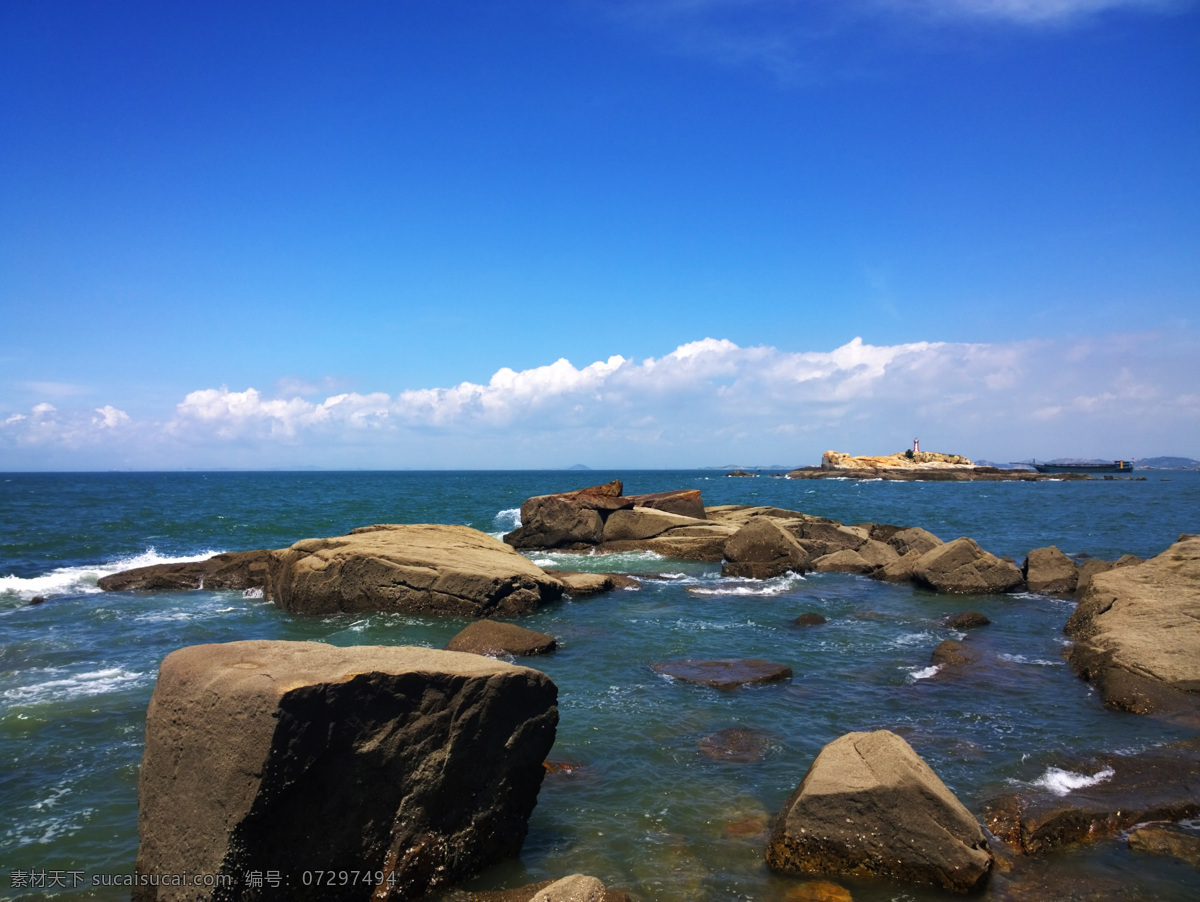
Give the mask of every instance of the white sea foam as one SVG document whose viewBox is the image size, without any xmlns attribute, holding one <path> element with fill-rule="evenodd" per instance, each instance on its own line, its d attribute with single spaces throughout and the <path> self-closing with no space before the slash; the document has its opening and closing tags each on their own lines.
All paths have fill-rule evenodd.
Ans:
<svg viewBox="0 0 1200 902">
<path fill-rule="evenodd" d="M 1107 767 L 1090 776 L 1050 766 L 1043 775 L 1033 782 L 1033 785 L 1046 789 L 1058 796 L 1063 796 L 1075 790 L 1096 785 L 1109 779 L 1114 776 L 1115 772 L 1111 767 Z"/>
<path fill-rule="evenodd" d="M 923 631 L 918 633 L 910 633 L 902 635 L 893 640 L 891 644 L 897 647 L 906 647 L 927 644 L 938 638 L 928 631 Z"/>
<path fill-rule="evenodd" d="M 501 532 L 508 532 L 514 530 L 522 525 L 520 507 L 500 510 L 494 517 L 494 523 Z"/>
<path fill-rule="evenodd" d="M 26 601 L 38 596 L 50 596 L 68 594 L 87 594 L 100 592 L 97 581 L 102 577 L 127 570 L 150 565 L 178 563 L 206 559 L 221 552 L 209 550 L 191 556 L 171 557 L 160 555 L 151 547 L 141 554 L 119 558 L 99 565 L 88 567 L 67 567 L 54 569 L 43 575 L 24 578 L 11 575 L 0 578 L 0 595 L 10 594 Z"/>
<path fill-rule="evenodd" d="M 149 674 L 130 671 L 120 667 L 113 667 L 73 675 L 63 668 L 46 668 L 28 672 L 27 677 L 50 677 L 7 689 L 0 693 L 0 699 L 12 706 L 25 706 L 65 701 L 126 690 L 151 679 Z"/>
<path fill-rule="evenodd" d="M 932 665 L 925 668 L 911 671 L 907 674 L 909 682 L 915 682 L 921 680 L 928 679 L 936 675 L 942 669 L 942 665 Z"/>
<path fill-rule="evenodd" d="M 1033 658 L 1029 658 L 1023 655 L 1002 653 L 998 656 L 1000 660 L 1008 661 L 1013 663 L 1037 665 L 1042 666 L 1065 666 L 1066 661 Z"/>
<path fill-rule="evenodd" d="M 772 597 L 786 594 L 795 590 L 798 583 L 804 580 L 803 576 L 790 572 L 785 575 L 768 580 L 746 580 L 730 578 L 721 580 L 714 585 L 704 586 L 690 586 L 687 590 L 689 594 L 708 597 L 725 596 L 760 597 Z"/>
</svg>

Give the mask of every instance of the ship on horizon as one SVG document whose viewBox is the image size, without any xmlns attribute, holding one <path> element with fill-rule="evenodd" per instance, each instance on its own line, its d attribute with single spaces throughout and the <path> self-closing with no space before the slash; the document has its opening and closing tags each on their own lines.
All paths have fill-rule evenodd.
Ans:
<svg viewBox="0 0 1200 902">
<path fill-rule="evenodd" d="M 1125 460 L 1115 460 L 1111 462 L 1084 462 L 1076 463 L 1050 462 L 1039 464 L 1033 459 L 1029 464 L 1040 473 L 1127 473 L 1134 470 L 1134 462 Z"/>
</svg>

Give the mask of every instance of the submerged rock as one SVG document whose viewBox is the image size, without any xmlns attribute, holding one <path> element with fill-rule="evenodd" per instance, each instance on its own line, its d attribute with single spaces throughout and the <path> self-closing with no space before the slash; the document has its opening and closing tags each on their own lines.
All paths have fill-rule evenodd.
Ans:
<svg viewBox="0 0 1200 902">
<path fill-rule="evenodd" d="M 504 654 L 515 656 L 533 656 L 547 654 L 555 651 L 557 647 L 556 639 L 552 636 L 512 624 L 489 620 L 479 620 L 470 624 L 452 638 L 446 645 L 446 650 L 471 653 L 495 657 Z"/>
<path fill-rule="evenodd" d="M 759 659 L 729 659 L 725 660 L 683 660 L 655 663 L 650 666 L 655 671 L 682 681 L 697 683 L 721 689 L 734 689 L 744 685 L 750 685 L 779 682 L 791 678 L 793 674 L 791 667 Z"/>
<path fill-rule="evenodd" d="M 1067 657 L 1075 670 L 1095 685 L 1109 707 L 1140 713 L 1193 709 L 1200 704 L 1200 536 L 1184 535 L 1163 553 L 1143 563 L 1114 569 L 1095 575 L 1064 630 L 1075 642 Z"/>
<path fill-rule="evenodd" d="M 576 874 L 559 880 L 547 880 L 507 890 L 470 892 L 461 890 L 453 890 L 441 897 L 439 902 L 632 902 L 625 892 L 606 888 L 597 878 Z"/>
<path fill-rule="evenodd" d="M 699 745 L 700 751 L 707 756 L 716 760 L 740 763 L 751 763 L 763 760 L 768 756 L 775 743 L 775 736 L 765 731 L 749 727 L 737 726 L 721 730 L 704 738 Z"/>
<path fill-rule="evenodd" d="M 188 887 L 188 899 L 247 898 L 244 875 L 256 871 L 293 875 L 286 892 L 291 899 L 406 900 L 460 879 L 520 850 L 545 770 L 542 764 L 553 742 L 557 720 L 556 687 L 543 673 L 474 655 L 404 647 L 340 647 L 308 642 L 247 641 L 183 648 L 164 659 L 147 714 L 145 751 L 139 778 L 139 846 L 135 901 L 184 898 L 169 887 L 148 885 L 151 878 L 190 873 L 228 876 L 234 891 Z M 319 870 L 369 872 L 380 878 L 346 885 L 304 885 L 297 876 Z"/>
<path fill-rule="evenodd" d="M 967 611 L 954 614 L 948 615 L 944 622 L 946 627 L 953 629 L 967 629 L 985 626 L 991 623 L 990 619 L 981 613 L 974 611 Z"/>
<path fill-rule="evenodd" d="M 772 869 L 792 874 L 875 876 L 934 886 L 963 893 L 980 889 L 987 881 L 994 860 L 980 825 L 905 740 L 887 730 L 870 733 L 849 733 L 826 745 L 778 816 L 767 847 L 766 862 Z"/>
<path fill-rule="evenodd" d="M 1196 868 L 1200 868 L 1200 835 L 1188 832 L 1173 826 L 1150 825 L 1131 831 L 1128 840 L 1129 849 L 1141 852 L 1169 856 L 1186 862 Z"/>
<path fill-rule="evenodd" d="M 304 540 L 271 555 L 269 583 L 274 602 L 292 613 L 321 614 L 383 610 L 442 613 L 471 617 L 509 617 L 527 613 L 562 596 L 563 585 L 508 546 L 479 531 L 463 526 L 437 525 L 379 525 L 359 528 L 342 537 Z"/>
<path fill-rule="evenodd" d="M 806 612 L 793 620 L 792 623 L 797 626 L 804 627 L 808 627 L 820 625 L 827 623 L 827 618 L 820 614 L 815 612 Z"/>
</svg>

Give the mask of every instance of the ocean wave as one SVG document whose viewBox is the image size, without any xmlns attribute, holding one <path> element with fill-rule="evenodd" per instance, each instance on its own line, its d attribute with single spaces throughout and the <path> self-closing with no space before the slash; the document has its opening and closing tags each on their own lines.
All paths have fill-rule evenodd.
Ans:
<svg viewBox="0 0 1200 902">
<path fill-rule="evenodd" d="M 1032 785 L 1046 789 L 1058 796 L 1064 796 L 1075 790 L 1092 786 L 1106 781 L 1115 775 L 1115 771 L 1111 767 L 1107 767 L 1090 776 L 1050 766 L 1045 773 L 1034 781 Z"/>
<path fill-rule="evenodd" d="M 210 550 L 202 551 L 194 555 L 174 557 L 160 555 L 151 547 L 139 554 L 117 558 L 99 565 L 57 568 L 39 576 L 27 577 L 8 576 L 0 577 L 0 595 L 27 601 L 40 596 L 53 596 L 69 594 L 90 594 L 100 592 L 97 582 L 100 578 L 126 570 L 158 564 L 180 563 L 206 559 L 221 552 Z"/>
<path fill-rule="evenodd" d="M 924 668 L 910 671 L 908 675 L 908 679 L 909 683 L 931 678 L 937 674 L 942 669 L 942 665 L 931 665 Z"/>
<path fill-rule="evenodd" d="M 927 631 L 904 634 L 891 641 L 891 645 L 895 647 L 910 647 L 916 645 L 921 645 L 928 644 L 935 641 L 938 637 Z"/>
<path fill-rule="evenodd" d="M 22 707 L 50 703 L 55 703 L 127 690 L 151 679 L 151 674 L 132 671 L 119 667 L 113 667 L 73 675 L 61 668 L 47 668 L 29 673 L 49 676 L 53 678 L 7 689 L 0 693 L 0 698 L 12 707 Z"/>
<path fill-rule="evenodd" d="M 746 580 L 733 578 L 723 579 L 715 584 L 689 586 L 686 591 L 693 595 L 708 597 L 733 596 L 748 597 L 774 597 L 795 591 L 799 582 L 804 582 L 804 577 L 789 571 L 787 574 L 767 580 Z"/>
<path fill-rule="evenodd" d="M 516 529 L 522 525 L 520 507 L 515 508 L 504 509 L 497 512 L 493 521 L 497 528 L 503 533 L 509 532 Z"/>
<path fill-rule="evenodd" d="M 1029 658 L 1023 655 L 1003 653 L 997 656 L 1001 660 L 1021 664 L 1029 664 L 1043 666 L 1065 666 L 1066 662 L 1061 660 L 1052 660 L 1033 658 Z"/>
</svg>

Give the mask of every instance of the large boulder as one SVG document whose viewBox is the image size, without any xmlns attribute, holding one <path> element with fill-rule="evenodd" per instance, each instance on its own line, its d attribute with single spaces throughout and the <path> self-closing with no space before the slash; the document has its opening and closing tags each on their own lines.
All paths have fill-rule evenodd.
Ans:
<svg viewBox="0 0 1200 902">
<path fill-rule="evenodd" d="M 471 617 L 510 617 L 525 613 L 561 597 L 564 586 L 507 545 L 466 526 L 421 524 L 417 525 L 379 525 L 359 528 L 344 536 L 305 540 L 271 554 L 269 583 L 272 598 L 281 607 L 293 613 L 321 614 L 383 610 L 442 613 Z"/>
<path fill-rule="evenodd" d="M 257 898 L 241 881 L 251 873 L 286 875 L 288 899 L 405 900 L 460 879 L 520 850 L 544 772 L 543 762 L 553 742 L 557 720 L 556 686 L 542 673 L 475 655 L 406 647 L 339 647 L 307 642 L 247 641 L 183 648 L 164 659 L 147 714 L 145 750 L 139 777 L 139 846 L 134 900 Z M 156 886 L 151 881 L 187 872 L 232 880 L 227 888 Z M 370 877 L 347 882 L 304 881 L 301 874 L 352 872 Z"/>
<path fill-rule="evenodd" d="M 914 550 L 923 554 L 943 544 L 942 540 L 935 535 L 919 527 L 912 527 L 895 532 L 886 542 L 896 550 L 899 555 L 903 556 Z"/>
<path fill-rule="evenodd" d="M 1030 551 L 1022 567 L 1022 572 L 1029 591 L 1041 594 L 1066 596 L 1074 592 L 1079 576 L 1079 570 L 1075 563 L 1054 545 Z"/>
<path fill-rule="evenodd" d="M 605 521 L 602 536 L 604 542 L 649 539 L 680 528 L 697 527 L 704 531 L 700 534 L 714 534 L 708 530 L 719 530 L 719 534 L 726 534 L 728 530 L 723 530 L 705 520 L 651 508 L 636 507 L 631 509 L 612 512 Z"/>
<path fill-rule="evenodd" d="M 521 526 L 504 536 L 504 541 L 515 548 L 540 549 L 598 544 L 602 540 L 605 514 L 614 510 L 633 507 L 632 501 L 622 497 L 623 485 L 618 479 L 604 485 L 594 486 L 570 492 L 530 497 L 521 506 Z"/>
<path fill-rule="evenodd" d="M 706 519 L 706 513 L 700 490 L 674 490 L 666 492 L 645 494 L 625 497 L 632 507 L 652 509 L 700 520 Z"/>
<path fill-rule="evenodd" d="M 808 553 L 792 534 L 774 519 L 763 517 L 752 520 L 731 536 L 724 544 L 725 563 L 722 569 L 722 575 L 763 579 L 779 575 L 790 570 L 802 573 L 808 558 Z"/>
<path fill-rule="evenodd" d="M 495 657 L 504 655 L 519 656 L 531 656 L 547 654 L 557 650 L 557 641 L 555 637 L 509 623 L 492 620 L 477 620 L 469 624 L 449 641 L 445 647 L 450 651 L 464 652 Z"/>
<path fill-rule="evenodd" d="M 897 735 L 883 730 L 870 733 L 848 733 L 823 748 L 778 816 L 767 847 L 766 862 L 772 869 L 788 873 L 881 877 L 935 886 L 963 893 L 980 889 L 987 880 L 994 861 L 981 826 L 910 746 Z"/>
<path fill-rule="evenodd" d="M 938 591 L 955 594 L 985 594 L 1009 592 L 1023 584 L 1020 570 L 1011 562 L 998 558 L 983 550 L 974 540 L 963 537 L 936 547 L 922 555 L 913 570 L 913 581 Z"/>
<path fill-rule="evenodd" d="M 99 588 L 105 591 L 166 591 L 200 589 L 230 589 L 234 590 L 265 589 L 270 555 L 269 549 L 218 554 L 205 560 L 149 565 L 101 577 L 98 581 Z"/>
<path fill-rule="evenodd" d="M 1096 685 L 1108 706 L 1143 713 L 1191 706 L 1200 692 L 1200 536 L 1184 535 L 1163 553 L 1143 563 L 1112 569 L 1094 577 L 1064 629 L 1075 641 L 1068 658 L 1077 671 Z"/>
</svg>

